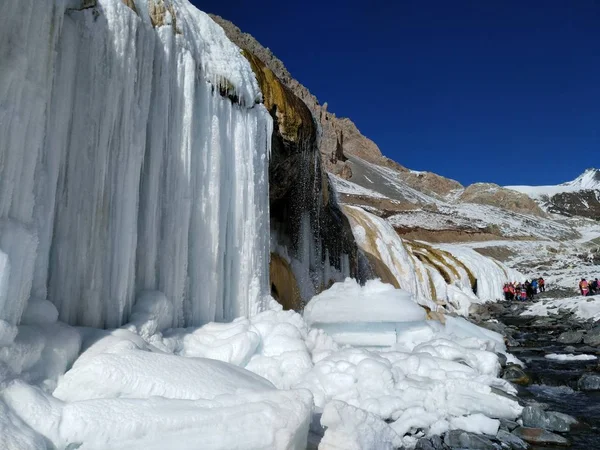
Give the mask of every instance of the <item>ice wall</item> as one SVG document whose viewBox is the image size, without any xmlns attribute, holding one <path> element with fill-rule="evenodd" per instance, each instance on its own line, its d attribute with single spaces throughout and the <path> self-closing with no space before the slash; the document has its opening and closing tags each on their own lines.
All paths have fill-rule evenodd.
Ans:
<svg viewBox="0 0 600 450">
<path fill-rule="evenodd" d="M 389 222 L 358 207 L 346 205 L 344 211 L 350 220 L 355 238 L 362 251 L 370 256 L 370 262 L 375 261 L 381 266 L 375 270 L 393 279 L 384 281 L 393 282 L 403 289 L 412 293 L 420 304 L 435 310 L 439 306 L 467 316 L 469 304 L 497 300 L 503 297 L 502 286 L 506 281 L 523 278 L 519 273 L 490 258 L 484 256 L 467 247 L 456 245 L 440 245 L 432 246 L 420 241 L 406 241 L 401 239 Z M 380 267 L 385 267 L 384 273 Z"/>
<path fill-rule="evenodd" d="M 113 328 L 127 321 L 137 294 L 146 290 L 161 290 L 174 306 L 173 326 L 185 326 L 244 315 L 260 310 L 263 294 L 268 290 L 268 157 L 272 124 L 249 64 L 216 24 L 186 0 L 123 2 L 119 0 L 7 0 L 0 3 L 0 241 L 0 249 L 8 258 L 1 266 L 0 318 L 14 324 L 19 320 L 29 298 L 49 298 L 58 308 L 61 320 L 74 324 Z"/>
</svg>

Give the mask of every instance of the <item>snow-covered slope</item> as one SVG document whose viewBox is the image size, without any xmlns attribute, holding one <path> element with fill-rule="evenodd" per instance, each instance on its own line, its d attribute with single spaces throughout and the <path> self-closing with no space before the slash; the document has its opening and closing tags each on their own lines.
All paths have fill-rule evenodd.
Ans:
<svg viewBox="0 0 600 450">
<path fill-rule="evenodd" d="M 576 216 L 597 219 L 600 217 L 600 170 L 596 169 L 590 168 L 574 180 L 554 186 L 510 186 L 509 188 L 526 194 L 538 202 L 541 207 L 548 212 L 558 214 L 569 217 Z"/>
<path fill-rule="evenodd" d="M 249 64 L 219 26 L 185 0 L 159 1 L 76 0 L 4 1 L 0 4 L 0 245 L 2 265 L 0 293 L 0 319 L 17 324 L 29 298 L 50 299 L 58 308 L 61 320 L 74 324 L 104 327 L 117 327 L 127 320 L 138 291 L 161 290 L 174 306 L 172 325 L 198 324 L 217 319 L 228 319 L 260 309 L 261 298 L 268 288 L 268 213 L 267 162 L 272 124 L 266 109 L 258 103 L 262 97 Z"/>
<path fill-rule="evenodd" d="M 571 181 L 557 185 L 543 186 L 505 186 L 509 189 L 515 190 L 526 194 L 535 199 L 539 200 L 556 195 L 555 194 L 576 192 L 584 190 L 600 190 L 600 169 L 589 168 L 583 173 L 575 179 Z"/>
</svg>

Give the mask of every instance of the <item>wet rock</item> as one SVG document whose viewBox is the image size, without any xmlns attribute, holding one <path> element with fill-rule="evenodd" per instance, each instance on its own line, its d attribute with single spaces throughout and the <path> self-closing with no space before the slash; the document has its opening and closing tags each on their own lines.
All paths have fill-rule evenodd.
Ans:
<svg viewBox="0 0 600 450">
<path fill-rule="evenodd" d="M 506 398 L 518 403 L 523 406 L 524 405 L 522 400 L 518 397 L 512 394 L 510 394 L 498 388 L 496 388 L 492 386 L 490 386 L 491 392 L 495 394 Z"/>
<path fill-rule="evenodd" d="M 505 338 L 506 344 L 510 347 L 517 347 L 521 345 L 520 342 L 511 336 L 506 336 Z"/>
<path fill-rule="evenodd" d="M 570 445 L 569 441 L 565 438 L 559 435 L 540 428 L 517 427 L 512 433 L 514 435 L 531 444 L 548 445 L 557 445 L 566 446 Z"/>
<path fill-rule="evenodd" d="M 496 447 L 492 441 L 484 436 L 459 430 L 454 430 L 447 433 L 444 438 L 445 444 L 451 448 L 456 449 L 485 450 L 495 450 Z"/>
<path fill-rule="evenodd" d="M 503 418 L 499 419 L 500 423 L 500 428 L 508 431 L 512 431 L 520 425 L 518 423 L 507 419 L 501 419 Z"/>
<path fill-rule="evenodd" d="M 501 442 L 503 448 L 518 449 L 529 449 L 530 445 L 526 442 L 520 438 L 504 430 L 500 430 L 497 434 L 496 439 Z"/>
<path fill-rule="evenodd" d="M 496 353 L 499 362 L 501 366 L 502 367 L 506 367 L 507 363 L 507 358 L 505 354 L 500 353 Z"/>
<path fill-rule="evenodd" d="M 584 331 L 568 331 L 563 333 L 558 337 L 557 341 L 564 344 L 577 344 L 581 342 L 584 338 Z"/>
<path fill-rule="evenodd" d="M 586 335 L 583 338 L 583 342 L 588 345 L 596 347 L 596 346 L 600 346 L 600 331 L 596 333 L 592 332 L 595 329 L 591 329 L 593 330 L 588 331 Z"/>
<path fill-rule="evenodd" d="M 567 353 L 573 353 L 573 354 L 578 350 L 574 347 L 569 345 L 569 346 L 564 347 L 564 352 Z"/>
<path fill-rule="evenodd" d="M 579 379 L 577 383 L 577 389 L 584 391 L 600 391 L 600 374 L 589 372 L 583 374 Z"/>
<path fill-rule="evenodd" d="M 521 367 L 515 364 L 509 363 L 504 370 L 503 375 L 502 373 L 502 378 L 513 383 L 521 385 L 527 385 L 531 384 L 531 379 L 521 368 Z"/>
<path fill-rule="evenodd" d="M 525 427 L 538 428 L 543 428 L 550 431 L 567 432 L 570 430 L 571 425 L 577 423 L 577 420 L 571 416 L 562 413 L 551 411 L 546 411 L 538 406 L 528 406 L 524 408 L 522 415 L 523 424 Z"/>
<path fill-rule="evenodd" d="M 545 411 L 549 409 L 550 405 L 546 403 L 540 402 L 534 399 L 523 399 L 522 402 L 524 406 L 530 406 L 534 407 L 539 408 Z"/>
<path fill-rule="evenodd" d="M 448 448 L 444 443 L 440 436 L 433 436 L 430 438 L 421 438 L 417 443 L 414 450 L 444 450 Z"/>
</svg>

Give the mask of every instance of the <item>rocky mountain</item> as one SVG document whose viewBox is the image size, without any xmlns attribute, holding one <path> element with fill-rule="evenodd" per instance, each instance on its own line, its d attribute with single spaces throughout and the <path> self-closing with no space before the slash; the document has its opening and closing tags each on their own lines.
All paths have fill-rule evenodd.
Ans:
<svg viewBox="0 0 600 450">
<path fill-rule="evenodd" d="M 508 186 L 508 188 L 525 194 L 533 199 L 545 210 L 552 213 L 568 216 L 578 216 L 598 220 L 600 219 L 600 169 L 589 168 L 574 180 L 553 186 Z"/>
</svg>

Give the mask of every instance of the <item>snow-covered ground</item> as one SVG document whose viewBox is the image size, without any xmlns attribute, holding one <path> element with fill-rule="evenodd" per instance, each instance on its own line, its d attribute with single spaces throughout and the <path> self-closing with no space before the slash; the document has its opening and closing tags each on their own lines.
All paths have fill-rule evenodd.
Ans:
<svg viewBox="0 0 600 450">
<path fill-rule="evenodd" d="M 587 297 L 579 296 L 559 299 L 544 299 L 531 305 L 522 315 L 529 316 L 546 316 L 558 313 L 561 309 L 573 312 L 576 317 L 583 320 L 593 319 L 594 320 L 600 320 L 600 296 L 589 296 Z"/>
<path fill-rule="evenodd" d="M 350 278 L 311 300 L 304 315 L 283 310 L 272 300 L 270 310 L 228 323 L 211 323 L 199 328 L 161 330 L 160 324 L 170 323 L 164 297 L 149 296 L 135 312 L 136 321 L 113 331 L 71 327 L 60 322 L 20 325 L 14 342 L 0 349 L 0 447 L 4 449 L 44 449 L 46 440 L 58 448 L 81 445 L 81 449 L 189 448 L 304 449 L 311 420 L 313 431 L 322 433 L 326 426 L 320 449 L 344 448 L 379 449 L 413 445 L 421 434 L 439 434 L 450 429 L 486 430 L 498 428 L 498 418 L 515 419 L 522 411 L 517 402 L 498 393 L 497 389 L 514 394 L 514 387 L 497 377 L 500 365 L 496 352 L 505 353 L 503 337 L 459 318 L 447 317 L 445 324 L 427 319 L 425 312 L 409 294 L 374 280 L 362 288 Z M 343 345 L 351 335 L 354 347 Z M 351 308 L 339 307 L 348 300 Z"/>
</svg>

